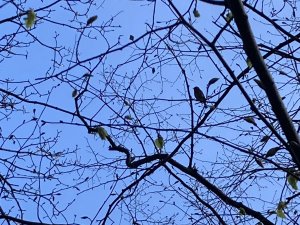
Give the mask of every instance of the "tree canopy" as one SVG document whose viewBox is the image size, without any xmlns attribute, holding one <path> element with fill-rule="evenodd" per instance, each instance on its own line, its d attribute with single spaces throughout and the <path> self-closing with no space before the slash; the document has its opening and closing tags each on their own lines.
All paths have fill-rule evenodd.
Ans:
<svg viewBox="0 0 300 225">
<path fill-rule="evenodd" d="M 298 182 L 300 178 L 299 99 L 300 81 L 298 68 L 300 43 L 298 2 L 293 0 L 195 0 L 187 1 L 173 0 L 83 1 L 13 1 L 5 0 L 1 3 L 0 32 L 0 138 L 1 224 L 179 224 L 266 224 L 299 224 L 299 199 Z"/>
</svg>

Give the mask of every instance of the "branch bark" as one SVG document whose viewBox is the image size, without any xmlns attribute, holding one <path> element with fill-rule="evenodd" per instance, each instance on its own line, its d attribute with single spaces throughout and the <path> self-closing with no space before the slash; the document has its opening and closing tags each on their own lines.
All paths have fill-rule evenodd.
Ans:
<svg viewBox="0 0 300 225">
<path fill-rule="evenodd" d="M 248 17 L 244 9 L 243 4 L 241 0 L 226 0 L 227 4 L 233 15 L 236 24 L 241 36 L 243 42 L 243 46 L 245 51 L 262 83 L 264 85 L 266 94 L 274 112 L 283 131 L 286 137 L 289 144 L 293 142 L 297 143 L 299 147 L 300 140 L 295 128 L 284 104 L 274 81 L 269 71 L 259 50 L 255 39 L 250 25 L 248 21 Z M 300 148 L 289 147 L 288 150 L 292 157 L 298 168 L 300 168 Z"/>
</svg>

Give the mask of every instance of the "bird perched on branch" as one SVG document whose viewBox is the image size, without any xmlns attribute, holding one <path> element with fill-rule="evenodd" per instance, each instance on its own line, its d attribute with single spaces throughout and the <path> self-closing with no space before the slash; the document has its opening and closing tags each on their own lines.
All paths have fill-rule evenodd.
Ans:
<svg viewBox="0 0 300 225">
<path fill-rule="evenodd" d="M 194 86 L 194 96 L 198 102 L 199 101 L 201 103 L 203 103 L 206 107 L 206 99 L 203 92 L 202 92 L 200 88 L 196 86 L 195 88 Z"/>
</svg>

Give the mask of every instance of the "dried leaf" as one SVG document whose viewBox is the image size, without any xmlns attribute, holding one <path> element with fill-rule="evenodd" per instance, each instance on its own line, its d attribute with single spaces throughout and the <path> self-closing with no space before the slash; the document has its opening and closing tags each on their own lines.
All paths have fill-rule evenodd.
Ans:
<svg viewBox="0 0 300 225">
<path fill-rule="evenodd" d="M 89 26 L 90 25 L 97 20 L 98 16 L 97 15 L 90 17 L 87 21 L 86 27 L 87 26 Z"/>
<path fill-rule="evenodd" d="M 279 149 L 280 151 L 280 147 L 274 147 L 270 149 L 269 149 L 267 153 L 266 152 L 266 157 L 271 157 L 275 155 L 278 151 Z"/>
<path fill-rule="evenodd" d="M 264 168 L 264 166 L 262 160 L 255 157 L 255 161 L 260 167 Z"/>
<path fill-rule="evenodd" d="M 200 17 L 200 15 L 199 11 L 195 8 L 193 11 L 193 13 L 196 18 Z"/>
<path fill-rule="evenodd" d="M 74 99 L 77 95 L 77 90 L 75 88 L 72 92 L 72 96 Z"/>
<path fill-rule="evenodd" d="M 220 79 L 218 78 L 213 78 L 211 79 L 210 79 L 207 85 L 208 87 L 215 83 Z"/>
<path fill-rule="evenodd" d="M 257 126 L 257 125 L 253 117 L 244 117 L 244 119 L 245 121 L 254 125 Z"/>
</svg>

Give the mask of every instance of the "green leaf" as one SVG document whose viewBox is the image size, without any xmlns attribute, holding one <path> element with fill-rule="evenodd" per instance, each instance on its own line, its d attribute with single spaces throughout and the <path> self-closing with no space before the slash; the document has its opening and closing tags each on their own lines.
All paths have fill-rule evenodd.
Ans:
<svg viewBox="0 0 300 225">
<path fill-rule="evenodd" d="M 287 175 L 289 176 L 287 178 L 288 182 L 294 190 L 298 190 L 298 188 L 297 184 L 298 180 L 295 176 L 291 175 Z"/>
<path fill-rule="evenodd" d="M 106 140 L 106 139 L 108 135 L 106 131 L 103 127 L 101 127 L 101 126 L 97 128 L 97 132 L 100 137 L 102 140 Z"/>
<path fill-rule="evenodd" d="M 193 13 L 196 18 L 200 17 L 200 15 L 199 11 L 195 8 L 193 11 Z"/>
<path fill-rule="evenodd" d="M 34 24 L 36 20 L 36 14 L 34 10 L 32 9 L 31 9 L 27 11 L 27 17 L 23 20 L 25 20 L 25 25 L 27 29 L 31 29 L 31 28 Z"/>
<path fill-rule="evenodd" d="M 232 20 L 233 18 L 233 14 L 230 12 L 228 12 L 225 17 L 225 20 L 228 22 Z"/>
<path fill-rule="evenodd" d="M 158 134 L 158 136 L 156 140 L 155 141 L 155 145 L 157 148 L 161 150 L 164 146 L 164 140 L 160 134 Z"/>
<path fill-rule="evenodd" d="M 277 216 L 283 219 L 286 218 L 286 217 L 282 209 L 277 209 L 276 212 Z"/>
<path fill-rule="evenodd" d="M 266 157 L 271 157 L 275 155 L 278 151 L 279 149 L 280 151 L 280 147 L 274 147 L 270 149 L 269 149 L 267 153 L 266 152 Z"/>
<path fill-rule="evenodd" d="M 98 16 L 96 15 L 95 15 L 91 17 L 87 20 L 86 26 L 89 26 L 90 25 L 97 20 Z"/>
<path fill-rule="evenodd" d="M 211 79 L 210 79 L 207 85 L 208 87 L 215 83 L 220 79 L 218 78 L 213 78 Z"/>
<path fill-rule="evenodd" d="M 248 68 L 251 69 L 253 65 L 252 64 L 252 63 L 248 57 L 247 60 L 246 60 Z"/>
<path fill-rule="evenodd" d="M 74 99 L 77 95 L 77 90 L 75 88 L 72 92 L 72 96 Z"/>
<path fill-rule="evenodd" d="M 257 125 L 253 117 L 245 117 L 244 119 L 245 121 L 254 125 L 257 126 Z"/>
<path fill-rule="evenodd" d="M 246 215 L 246 212 L 244 208 L 240 207 L 239 210 L 239 214 L 242 215 Z"/>
</svg>

